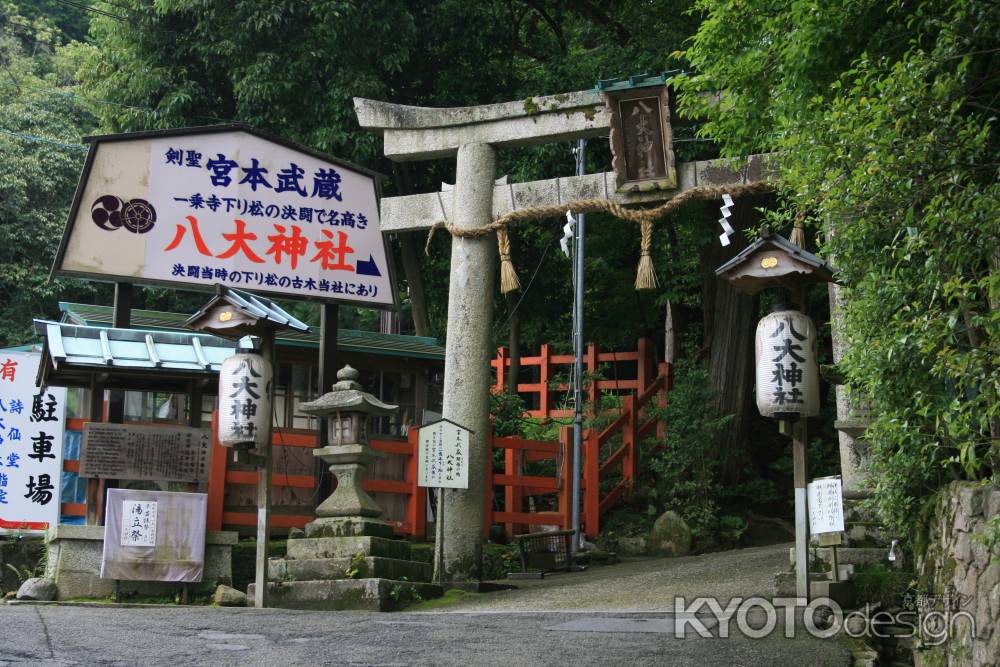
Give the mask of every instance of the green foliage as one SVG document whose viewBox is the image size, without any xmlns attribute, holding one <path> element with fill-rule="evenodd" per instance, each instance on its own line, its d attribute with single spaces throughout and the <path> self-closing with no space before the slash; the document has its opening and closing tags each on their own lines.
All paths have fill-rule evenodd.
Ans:
<svg viewBox="0 0 1000 667">
<path fill-rule="evenodd" d="M 349 566 L 345 573 L 348 578 L 355 579 L 365 578 L 368 574 L 368 568 L 365 554 L 362 550 L 352 555 Z"/>
<path fill-rule="evenodd" d="M 922 499 L 951 479 L 985 479 L 996 473 L 1000 442 L 1000 359 L 997 355 L 1000 324 L 1000 237 L 996 107 L 1000 86 L 997 39 L 1000 28 L 1000 5 L 982 0 L 886 4 L 875 0 L 824 2 L 814 0 L 729 2 L 701 0 L 695 6 L 706 17 L 684 56 L 696 71 L 677 80 L 682 110 L 705 117 L 702 135 L 716 139 L 725 155 L 777 151 L 785 207 L 769 216 L 770 225 L 781 228 L 798 212 L 808 213 L 823 252 L 834 258 L 847 301 L 844 312 L 849 350 L 840 365 L 858 403 L 869 408 L 873 419 L 865 437 L 873 452 L 872 485 L 877 506 L 893 531 L 913 529 Z"/>
<path fill-rule="evenodd" d="M 857 567 L 851 579 L 855 589 L 858 603 L 880 603 L 885 609 L 901 605 L 904 597 L 912 585 L 914 573 L 878 563 Z"/>
</svg>

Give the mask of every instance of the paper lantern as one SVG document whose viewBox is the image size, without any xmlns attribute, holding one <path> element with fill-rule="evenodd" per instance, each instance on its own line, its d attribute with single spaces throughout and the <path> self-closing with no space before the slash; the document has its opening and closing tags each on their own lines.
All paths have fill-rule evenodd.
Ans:
<svg viewBox="0 0 1000 667">
<path fill-rule="evenodd" d="M 816 331 L 811 319 L 799 311 L 783 310 L 768 315 L 761 319 L 757 327 L 755 343 L 756 375 L 756 402 L 762 416 L 784 419 L 793 419 L 798 416 L 816 416 L 819 411 L 819 375 L 816 357 Z"/>
<path fill-rule="evenodd" d="M 262 356 L 256 352 L 240 351 L 224 361 L 220 369 L 219 390 L 219 441 L 224 446 L 249 449 L 265 445 L 268 421 L 271 417 L 270 390 L 273 375 L 271 364 Z"/>
</svg>

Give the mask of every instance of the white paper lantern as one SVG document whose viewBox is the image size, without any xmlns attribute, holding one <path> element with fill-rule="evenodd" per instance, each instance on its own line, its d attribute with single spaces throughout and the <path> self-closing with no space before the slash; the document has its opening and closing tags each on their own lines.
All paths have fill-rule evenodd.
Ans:
<svg viewBox="0 0 1000 667">
<path fill-rule="evenodd" d="M 264 439 L 267 433 L 268 421 L 271 417 L 270 390 L 272 379 L 272 368 L 270 363 L 258 353 L 240 351 L 224 361 L 220 370 L 219 389 L 219 441 L 223 446 L 255 448 L 265 445 Z"/>
<path fill-rule="evenodd" d="M 762 416 L 779 418 L 796 415 L 805 417 L 818 415 L 819 409 L 819 375 L 816 357 L 816 331 L 811 319 L 799 311 L 786 310 L 772 313 L 761 319 L 757 327 L 755 343 L 756 375 L 756 400 L 758 408 Z"/>
</svg>

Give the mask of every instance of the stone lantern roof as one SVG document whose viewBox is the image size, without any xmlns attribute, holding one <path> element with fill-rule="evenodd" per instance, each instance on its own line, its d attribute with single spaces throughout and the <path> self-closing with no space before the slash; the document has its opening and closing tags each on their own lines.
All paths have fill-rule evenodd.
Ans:
<svg viewBox="0 0 1000 667">
<path fill-rule="evenodd" d="M 319 417 L 324 417 L 340 412 L 349 411 L 360 412 L 374 416 L 385 416 L 392 415 L 398 410 L 398 406 L 384 403 L 371 394 L 363 391 L 361 384 L 357 381 L 359 377 L 359 372 L 348 364 L 337 372 L 337 381 L 330 391 L 313 401 L 299 404 L 299 410 L 303 413 Z"/>
</svg>

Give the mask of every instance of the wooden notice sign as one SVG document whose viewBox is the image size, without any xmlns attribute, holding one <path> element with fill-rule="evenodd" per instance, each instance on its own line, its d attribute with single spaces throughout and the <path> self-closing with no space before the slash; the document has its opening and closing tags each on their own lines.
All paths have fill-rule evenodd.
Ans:
<svg viewBox="0 0 1000 667">
<path fill-rule="evenodd" d="M 211 430 L 179 426 L 159 427 L 94 423 L 85 423 L 80 458 L 80 477 L 89 478 L 190 482 L 197 482 L 207 479 L 211 452 Z"/>
</svg>

